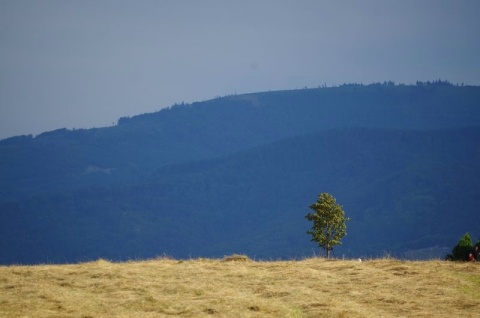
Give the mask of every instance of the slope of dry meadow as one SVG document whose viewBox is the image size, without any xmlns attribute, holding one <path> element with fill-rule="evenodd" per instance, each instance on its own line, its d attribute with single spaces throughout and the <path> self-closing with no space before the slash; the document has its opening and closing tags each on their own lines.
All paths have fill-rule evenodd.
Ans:
<svg viewBox="0 0 480 318">
<path fill-rule="evenodd" d="M 114 263 L 105 260 L 71 265 L 0 266 L 0 317 L 166 317 L 170 316 L 191 317 L 480 317 L 480 263 L 459 263 L 440 261 L 415 262 L 386 259 L 364 261 L 342 260 L 328 260 L 317 258 L 293 261 L 252 261 L 244 257 L 233 256 L 223 259 L 195 259 L 183 261 L 168 259 Z"/>
</svg>

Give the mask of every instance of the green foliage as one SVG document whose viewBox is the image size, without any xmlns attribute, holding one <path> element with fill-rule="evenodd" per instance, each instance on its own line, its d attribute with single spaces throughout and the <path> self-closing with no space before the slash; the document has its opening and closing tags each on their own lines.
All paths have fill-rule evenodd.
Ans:
<svg viewBox="0 0 480 318">
<path fill-rule="evenodd" d="M 346 222 L 350 219 L 345 217 L 344 211 L 340 205 L 336 203 L 335 199 L 331 194 L 325 193 L 319 194 L 316 202 L 309 206 L 314 212 L 306 215 L 306 219 L 313 222 L 312 229 L 306 232 L 312 236 L 311 240 L 317 242 L 319 246 L 325 249 L 327 257 L 329 259 L 329 253 L 333 248 L 335 246 L 341 244 L 341 240 L 346 234 Z"/>
<path fill-rule="evenodd" d="M 449 259 L 454 260 L 460 260 L 462 261 L 467 260 L 468 253 L 472 250 L 473 246 L 473 242 L 468 232 L 459 240 L 459 241 L 457 245 L 452 249 L 452 254 L 446 257 Z"/>
</svg>

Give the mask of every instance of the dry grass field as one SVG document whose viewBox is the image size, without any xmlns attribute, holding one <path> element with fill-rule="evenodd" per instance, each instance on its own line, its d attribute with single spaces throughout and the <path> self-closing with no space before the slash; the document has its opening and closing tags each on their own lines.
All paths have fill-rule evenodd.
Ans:
<svg viewBox="0 0 480 318">
<path fill-rule="evenodd" d="M 480 317 L 480 263 L 460 263 L 440 261 L 415 262 L 386 259 L 364 261 L 342 260 L 328 260 L 317 258 L 293 261 L 252 261 L 244 257 L 231 256 L 224 259 L 195 259 L 183 261 L 168 259 L 114 263 L 105 260 L 71 265 L 0 266 L 0 317 L 7 317 L 253 317 Z"/>
</svg>

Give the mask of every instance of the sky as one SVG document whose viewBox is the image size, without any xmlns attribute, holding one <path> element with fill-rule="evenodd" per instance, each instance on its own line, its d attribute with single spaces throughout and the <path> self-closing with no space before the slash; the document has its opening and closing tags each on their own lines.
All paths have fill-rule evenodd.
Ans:
<svg viewBox="0 0 480 318">
<path fill-rule="evenodd" d="M 480 85 L 480 0 L 341 0 L 337 1 L 317 0 L 71 0 L 0 0 L 0 139 L 21 135 L 34 135 L 61 128 L 76 129 L 112 126 L 122 117 L 154 112 L 177 103 L 191 103 L 226 95 L 357 83 L 367 84 L 392 80 L 397 83 L 410 84 L 419 81 L 447 80 L 455 84 Z"/>
</svg>

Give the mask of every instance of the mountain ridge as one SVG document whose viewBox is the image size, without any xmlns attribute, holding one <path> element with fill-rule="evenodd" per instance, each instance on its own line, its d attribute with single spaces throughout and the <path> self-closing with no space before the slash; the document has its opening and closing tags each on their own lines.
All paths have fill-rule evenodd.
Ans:
<svg viewBox="0 0 480 318">
<path fill-rule="evenodd" d="M 375 256 L 387 251 L 401 256 L 409 250 L 456 244 L 455 240 L 467 229 L 474 234 L 480 221 L 475 213 L 478 203 L 480 148 L 480 88 L 455 86 L 438 83 L 427 85 L 349 85 L 332 89 L 323 88 L 230 96 L 188 105 L 179 105 L 155 113 L 120 119 L 116 127 L 71 131 L 62 129 L 32 137 L 18 137 L 0 142 L 0 215 L 2 219 L 0 263 L 26 263 L 74 261 L 104 257 L 112 259 L 146 258 L 167 253 L 175 257 L 204 256 L 220 256 L 233 253 L 246 253 L 264 258 L 285 258 L 309 255 L 316 249 L 304 232 L 309 228 L 303 214 L 319 192 L 331 192 L 351 215 L 344 244 L 338 252 L 350 256 Z"/>
</svg>

